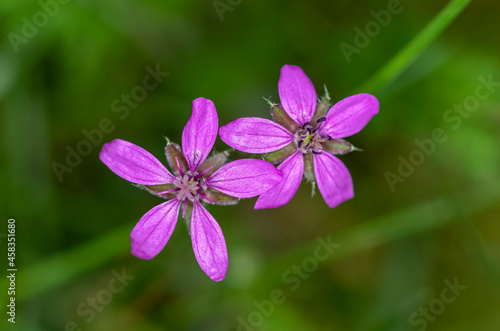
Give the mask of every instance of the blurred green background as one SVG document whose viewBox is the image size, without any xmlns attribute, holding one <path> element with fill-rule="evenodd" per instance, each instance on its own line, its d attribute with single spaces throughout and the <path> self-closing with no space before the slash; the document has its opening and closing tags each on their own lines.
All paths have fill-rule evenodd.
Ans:
<svg viewBox="0 0 500 331">
<path fill-rule="evenodd" d="M 356 27 L 364 31 L 367 24 L 375 20 L 371 11 L 387 10 L 393 1 L 217 1 L 76 1 L 0 1 L 0 22 L 1 200 L 0 248 L 6 252 L 7 219 L 16 219 L 16 325 L 6 322 L 7 278 L 1 277 L 2 330 L 296 330 L 498 330 L 500 326 L 500 143 L 500 91 L 497 83 L 482 100 L 473 99 L 482 77 L 500 82 L 498 1 L 455 1 L 453 10 L 428 26 L 448 2 L 403 0 L 387 25 L 371 31 L 372 37 L 347 60 L 340 46 L 343 42 L 355 47 Z M 148 262 L 131 256 L 129 234 L 139 217 L 162 200 L 134 187 L 108 170 L 97 158 L 102 144 L 118 137 L 145 148 L 163 161 L 164 135 L 179 143 L 194 98 L 205 97 L 215 101 L 221 126 L 243 115 L 270 118 L 264 96 L 278 102 L 277 81 L 282 64 L 301 65 L 321 95 L 325 83 L 334 102 L 360 91 L 372 93 L 380 99 L 380 113 L 351 142 L 366 151 L 340 156 L 353 176 L 356 198 L 330 210 L 318 194 L 311 199 L 311 187 L 304 182 L 290 204 L 275 210 L 253 210 L 254 198 L 229 207 L 208 206 L 226 236 L 230 264 L 225 281 L 213 283 L 197 265 L 184 224 L 180 220 L 165 250 Z M 415 140 L 429 139 L 436 128 L 442 128 L 448 137 L 409 174 L 399 173 L 400 160 L 418 154 Z M 141 101 L 125 107 L 121 98 L 143 84 L 149 66 L 170 74 Z M 59 177 L 54 170 L 55 162 L 67 166 L 67 152 L 80 146 L 92 147 Z M 313 260 L 318 238 L 340 244 L 325 261 Z M 98 130 L 104 118 L 112 126 L 93 145 L 84 133 Z M 130 276 L 115 293 L 109 291 L 114 278 L 124 272 Z M 463 114 L 446 112 L 465 101 L 473 103 Z M 445 291 L 447 281 L 468 287 L 455 293 Z M 388 172 L 400 178 L 391 188 L 387 180 Z M 419 36 L 407 53 L 397 53 Z M 8 263 L 2 252 L 2 276 Z M 228 148 L 218 138 L 216 149 Z M 299 277 L 294 265 L 303 268 Z M 245 155 L 234 151 L 234 159 Z"/>
</svg>

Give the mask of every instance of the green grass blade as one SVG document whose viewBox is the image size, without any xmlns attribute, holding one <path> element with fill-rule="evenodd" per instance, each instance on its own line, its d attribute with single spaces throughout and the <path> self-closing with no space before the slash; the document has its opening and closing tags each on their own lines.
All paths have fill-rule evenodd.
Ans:
<svg viewBox="0 0 500 331">
<path fill-rule="evenodd" d="M 380 90 L 395 79 L 421 55 L 429 46 L 444 30 L 465 8 L 472 0 L 452 0 L 445 6 L 423 30 L 406 46 L 398 53 L 384 66 L 375 73 L 370 79 L 357 89 L 357 92 L 370 92 L 374 93 Z"/>
</svg>

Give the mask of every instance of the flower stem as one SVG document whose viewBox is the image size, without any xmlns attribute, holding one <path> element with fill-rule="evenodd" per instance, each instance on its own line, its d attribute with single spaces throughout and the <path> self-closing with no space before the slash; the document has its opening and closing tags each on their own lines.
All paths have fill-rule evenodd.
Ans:
<svg viewBox="0 0 500 331">
<path fill-rule="evenodd" d="M 427 25 L 422 31 L 418 34 L 398 53 L 386 64 L 373 75 L 373 76 L 355 91 L 360 92 L 374 93 L 379 91 L 391 82 L 395 80 L 401 73 L 413 63 L 448 26 L 465 8 L 472 0 L 451 0 Z"/>
</svg>

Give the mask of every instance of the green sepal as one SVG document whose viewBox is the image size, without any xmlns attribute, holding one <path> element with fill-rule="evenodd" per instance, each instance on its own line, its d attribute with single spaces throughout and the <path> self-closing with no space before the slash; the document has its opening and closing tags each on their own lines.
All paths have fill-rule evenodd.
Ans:
<svg viewBox="0 0 500 331">
<path fill-rule="evenodd" d="M 293 120 L 280 105 L 275 104 L 271 109 L 271 114 L 274 121 L 282 126 L 290 132 L 294 134 L 300 127 L 300 125 Z"/>
<path fill-rule="evenodd" d="M 188 201 L 188 202 L 185 209 L 184 219 L 189 235 L 191 234 L 190 228 L 191 226 L 191 222 L 193 207 L 193 203 L 190 201 Z"/>
<path fill-rule="evenodd" d="M 314 128 L 317 124 L 317 120 L 321 118 L 326 116 L 327 113 L 330 108 L 330 98 L 327 96 L 325 96 L 320 103 L 318 103 L 316 108 L 315 113 L 311 121 L 311 124 Z"/>
<path fill-rule="evenodd" d="M 304 177 L 306 178 L 307 182 L 311 183 L 312 186 L 311 197 L 314 197 L 315 193 L 316 185 L 316 179 L 314 169 L 314 155 L 311 153 L 307 153 L 305 154 L 304 155 Z"/>
<path fill-rule="evenodd" d="M 198 173 L 200 173 L 209 168 L 211 169 L 202 174 L 203 178 L 207 178 L 210 176 L 222 166 L 226 163 L 229 155 L 229 151 L 225 151 L 216 154 L 208 158 L 200 165 L 198 169 Z"/>
<path fill-rule="evenodd" d="M 160 194 L 159 192 L 163 192 L 171 190 L 176 188 L 178 187 L 173 184 L 162 184 L 158 185 L 142 185 L 138 186 L 144 189 L 150 193 L 154 195 L 159 196 L 166 199 L 171 199 L 176 197 L 176 192 L 173 192 L 164 194 Z"/>
<path fill-rule="evenodd" d="M 345 154 L 351 152 L 355 150 L 359 150 L 353 145 L 347 141 L 343 139 L 330 139 L 332 140 L 327 140 L 321 143 L 322 147 L 323 150 L 329 153 L 334 155 Z"/>
<path fill-rule="evenodd" d="M 170 142 L 167 137 L 167 144 L 165 148 L 165 152 L 168 163 L 171 169 L 175 176 L 180 176 L 179 168 L 177 162 L 177 160 L 184 175 L 189 169 L 189 166 L 178 144 Z"/>
<path fill-rule="evenodd" d="M 209 199 L 214 202 L 215 205 L 234 205 L 238 203 L 240 199 L 235 197 L 231 196 L 230 196 L 212 188 L 207 189 L 203 194 Z"/>
<path fill-rule="evenodd" d="M 314 169 L 314 158 L 312 153 L 307 153 L 303 155 L 304 157 L 304 176 L 308 182 L 310 182 L 315 183 L 316 181 Z"/>
<path fill-rule="evenodd" d="M 283 161 L 295 152 L 297 151 L 297 147 L 295 143 L 293 142 L 288 145 L 276 151 L 268 153 L 264 156 L 264 160 L 271 163 L 275 164 L 279 163 Z"/>
</svg>

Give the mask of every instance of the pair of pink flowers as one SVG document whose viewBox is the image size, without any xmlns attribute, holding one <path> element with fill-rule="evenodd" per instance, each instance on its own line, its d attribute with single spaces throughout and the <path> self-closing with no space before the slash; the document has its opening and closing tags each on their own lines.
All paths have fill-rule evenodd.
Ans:
<svg viewBox="0 0 500 331">
<path fill-rule="evenodd" d="M 99 157 L 114 173 L 133 183 L 141 185 L 149 192 L 168 200 L 149 211 L 141 218 L 131 233 L 132 254 L 143 259 L 151 259 L 163 249 L 173 232 L 181 206 L 190 230 L 195 257 L 203 271 L 214 281 L 225 279 L 228 263 L 226 243 L 220 227 L 213 217 L 204 207 L 203 203 L 223 205 L 236 204 L 239 199 L 259 196 L 255 208 L 276 208 L 289 202 L 297 190 L 303 176 L 310 181 L 316 182 L 327 204 L 332 208 L 344 201 L 353 197 L 352 179 L 346 167 L 332 154 L 343 154 L 356 149 L 342 138 L 359 132 L 378 111 L 378 100 L 369 94 L 359 94 L 340 101 L 328 110 L 330 101 L 328 96 L 318 103 L 316 93 L 310 80 L 299 67 L 286 65 L 282 69 L 279 83 L 280 105 L 272 105 L 271 112 L 276 122 L 258 118 L 240 118 L 220 128 L 221 139 L 231 147 L 248 153 L 268 153 L 264 159 L 274 163 L 282 162 L 277 169 L 268 161 L 253 159 L 243 159 L 226 163 L 228 154 L 223 152 L 208 158 L 217 137 L 218 119 L 214 104 L 209 99 L 199 98 L 193 101 L 193 112 L 182 133 L 182 149 L 176 144 L 168 141 L 165 151 L 171 172 L 150 153 L 138 146 L 120 139 L 116 139 L 104 145 Z"/>
</svg>

